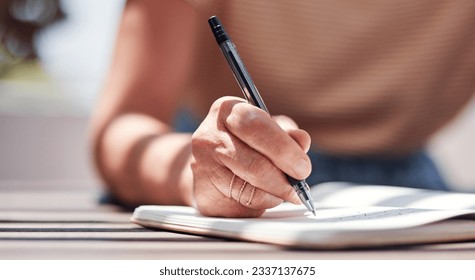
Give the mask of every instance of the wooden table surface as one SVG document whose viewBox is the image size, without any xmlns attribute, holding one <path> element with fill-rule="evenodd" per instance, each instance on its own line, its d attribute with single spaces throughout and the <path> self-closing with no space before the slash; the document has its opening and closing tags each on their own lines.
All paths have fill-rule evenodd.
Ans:
<svg viewBox="0 0 475 280">
<path fill-rule="evenodd" d="M 166 259 L 170 260 L 187 259 L 330 259 L 475 259 L 475 242 L 429 245 L 399 248 L 390 248 L 375 250 L 310 251 L 300 250 L 288 250 L 270 245 L 233 241 L 145 229 L 129 222 L 131 213 L 110 205 L 99 205 L 98 200 L 100 190 L 91 188 L 29 187 L 9 187 L 3 183 L 0 187 L 0 259 Z"/>
</svg>

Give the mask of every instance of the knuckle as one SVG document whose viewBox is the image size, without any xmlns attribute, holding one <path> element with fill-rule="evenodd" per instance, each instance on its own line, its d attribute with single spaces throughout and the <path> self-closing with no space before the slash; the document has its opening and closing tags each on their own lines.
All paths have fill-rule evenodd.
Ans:
<svg viewBox="0 0 475 280">
<path fill-rule="evenodd" d="M 241 128 L 250 132 L 258 131 L 259 130 L 265 128 L 267 121 L 267 119 L 265 118 L 260 110 L 247 110 L 246 112 L 241 114 L 240 122 L 241 126 Z"/>
<path fill-rule="evenodd" d="M 207 146 L 207 144 L 208 146 L 210 141 L 204 136 L 206 136 L 205 133 L 200 132 L 202 131 L 197 130 L 196 132 L 192 134 L 191 139 L 191 144 L 192 150 L 193 152 L 198 151 Z"/>
<path fill-rule="evenodd" d="M 252 135 L 261 131 L 265 128 L 267 124 L 266 113 L 263 111 L 248 104 L 239 104 L 233 108 L 232 112 L 226 119 L 226 126 L 233 131 L 238 131 L 242 135 L 247 136 Z"/>
<path fill-rule="evenodd" d="M 212 104 L 210 108 L 210 112 L 230 112 L 236 103 L 239 102 L 239 101 L 233 98 L 227 97 L 226 95 L 215 100 Z"/>
<path fill-rule="evenodd" d="M 226 160 L 235 160 L 237 157 L 237 152 L 236 148 L 229 139 L 231 137 L 225 132 L 219 132 L 215 130 L 207 130 L 197 131 L 192 134 L 191 141 L 191 147 L 192 155 L 199 158 L 208 160 L 212 158 L 217 159 Z"/>
<path fill-rule="evenodd" d="M 195 160 L 208 160 L 213 157 L 213 153 L 217 150 L 219 145 L 218 140 L 214 139 L 212 135 L 200 132 L 196 131 L 198 132 L 193 133 L 191 139 L 191 153 Z"/>
<path fill-rule="evenodd" d="M 211 127 L 212 128 L 210 128 L 203 124 L 203 125 L 198 128 L 191 136 L 191 141 L 190 139 L 192 149 L 201 149 L 203 148 L 208 149 L 213 148 L 220 145 L 222 142 L 221 136 L 217 130 Z"/>
<path fill-rule="evenodd" d="M 218 147 L 215 149 L 215 153 L 220 156 L 218 157 L 220 158 L 230 160 L 235 160 L 237 157 L 237 152 L 236 150 L 229 147 L 227 147 L 223 145 L 224 146 Z"/>
</svg>

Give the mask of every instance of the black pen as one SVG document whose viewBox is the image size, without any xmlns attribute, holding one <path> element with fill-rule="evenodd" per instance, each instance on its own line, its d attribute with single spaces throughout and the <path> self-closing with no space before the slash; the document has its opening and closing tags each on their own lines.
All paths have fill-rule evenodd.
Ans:
<svg viewBox="0 0 475 280">
<path fill-rule="evenodd" d="M 224 27 L 216 16 L 213 16 L 209 18 L 208 22 L 217 42 L 231 69 L 235 78 L 239 85 L 245 97 L 249 103 L 269 113 L 255 85 L 241 59 L 234 44 L 224 29 Z M 286 174 L 287 179 L 296 192 L 300 199 L 310 212 L 311 211 L 315 216 L 315 207 L 313 199 L 310 193 L 310 189 L 305 180 L 298 180 L 291 177 Z"/>
</svg>

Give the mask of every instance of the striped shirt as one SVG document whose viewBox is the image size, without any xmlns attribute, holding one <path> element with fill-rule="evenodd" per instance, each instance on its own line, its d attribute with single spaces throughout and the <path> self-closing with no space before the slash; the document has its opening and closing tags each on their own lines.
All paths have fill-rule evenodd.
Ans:
<svg viewBox="0 0 475 280">
<path fill-rule="evenodd" d="M 451 120 L 473 95 L 475 88 L 475 1 L 469 0 L 438 1 L 430 0 L 351 0 L 331 1 L 252 0 L 220 1 L 188 0 L 196 9 L 203 22 L 197 29 L 196 50 L 188 84 L 184 87 L 186 95 L 199 115 L 204 116 L 215 99 L 225 95 L 243 97 L 208 27 L 207 20 L 214 13 L 220 18 L 237 47 L 271 114 L 283 114 L 292 117 L 301 127 L 310 133 L 315 148 L 330 153 L 341 155 L 388 156 L 403 155 L 423 147 L 431 135 Z"/>
</svg>

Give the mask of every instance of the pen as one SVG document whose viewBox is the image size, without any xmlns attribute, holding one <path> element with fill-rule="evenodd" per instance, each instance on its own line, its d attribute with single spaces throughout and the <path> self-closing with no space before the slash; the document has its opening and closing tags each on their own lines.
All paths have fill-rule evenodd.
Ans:
<svg viewBox="0 0 475 280">
<path fill-rule="evenodd" d="M 255 85 L 241 59 L 234 44 L 224 29 L 224 27 L 216 16 L 213 16 L 208 19 L 209 24 L 217 42 L 232 71 L 234 76 L 240 87 L 245 97 L 249 103 L 269 113 L 269 112 L 262 99 Z M 300 199 L 309 211 L 311 211 L 315 216 L 315 205 L 312 197 L 310 194 L 310 189 L 305 180 L 298 180 L 286 174 L 287 179 L 296 192 Z"/>
</svg>

